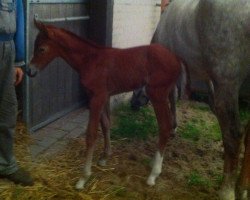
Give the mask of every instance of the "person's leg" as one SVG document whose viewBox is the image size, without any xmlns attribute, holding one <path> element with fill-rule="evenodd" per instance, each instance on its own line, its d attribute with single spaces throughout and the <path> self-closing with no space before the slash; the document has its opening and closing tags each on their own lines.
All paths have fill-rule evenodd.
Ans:
<svg viewBox="0 0 250 200">
<path fill-rule="evenodd" d="M 0 61 L 0 75 L 1 73 L 0 82 L 0 174 L 10 174 L 14 172 L 18 169 L 13 153 L 13 138 L 15 129 L 16 121 L 16 114 L 17 102 L 15 94 L 13 71 L 12 63 L 11 50 L 11 43 L 6 43 L 2 45 L 3 51 L 2 59 Z"/>
<path fill-rule="evenodd" d="M 0 69 L 0 130 L 0 177 L 10 179 L 11 181 L 25 185 L 32 185 L 33 181 L 27 172 L 23 170 L 18 168 L 15 157 L 13 151 L 14 136 L 16 123 L 17 107 L 17 101 L 15 92 L 14 81 L 13 55 L 14 47 L 11 42 L 8 42 L 0 44 L 1 49 Z"/>
</svg>

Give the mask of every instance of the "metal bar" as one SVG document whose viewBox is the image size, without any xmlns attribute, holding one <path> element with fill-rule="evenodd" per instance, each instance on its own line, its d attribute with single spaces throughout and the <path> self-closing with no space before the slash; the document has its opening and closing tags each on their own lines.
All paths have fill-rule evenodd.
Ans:
<svg viewBox="0 0 250 200">
<path fill-rule="evenodd" d="M 24 98 L 23 105 L 23 117 L 28 127 L 30 126 L 30 89 L 30 80 L 28 76 L 25 76 L 23 91 Z M 30 29 L 29 25 L 30 7 L 28 1 L 26 1 L 26 8 L 25 12 L 26 16 L 25 18 L 26 22 L 25 33 L 26 31 L 25 38 L 25 49 L 25 60 L 26 64 L 25 67 L 25 71 L 27 70 L 29 61 L 29 29 Z"/>
<path fill-rule="evenodd" d="M 59 3 L 61 4 L 66 3 L 72 4 L 75 3 L 87 3 L 91 0 L 28 0 L 28 3 L 35 4 L 44 4 Z"/>
<path fill-rule="evenodd" d="M 114 4 L 130 5 L 145 5 L 143 6 L 148 5 L 156 5 L 154 4 L 159 3 L 162 1 L 160 0 L 155 1 L 149 0 L 114 0 Z"/>
<path fill-rule="evenodd" d="M 83 107 L 85 104 L 86 103 L 82 101 L 78 103 L 77 103 L 70 107 L 65 110 L 59 112 L 51 116 L 46 120 L 32 127 L 31 126 L 29 130 L 32 134 L 33 133 L 39 129 L 42 128 L 50 123 L 51 123 L 64 116 L 70 112 L 79 108 Z"/>
<path fill-rule="evenodd" d="M 39 18 L 38 14 L 35 14 L 34 16 L 37 21 L 45 22 L 49 23 L 53 22 L 57 22 L 72 21 L 87 20 L 91 19 L 90 18 L 89 16 L 83 16 L 69 17 L 57 18 L 47 19 Z"/>
</svg>

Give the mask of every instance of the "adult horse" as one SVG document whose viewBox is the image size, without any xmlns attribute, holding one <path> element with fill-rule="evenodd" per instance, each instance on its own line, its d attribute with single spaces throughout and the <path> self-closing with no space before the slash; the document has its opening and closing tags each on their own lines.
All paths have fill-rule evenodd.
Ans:
<svg viewBox="0 0 250 200">
<path fill-rule="evenodd" d="M 212 105 L 219 122 L 223 136 L 224 152 L 224 178 L 220 193 L 220 198 L 224 200 L 236 200 L 236 195 L 235 190 L 237 183 L 237 172 L 239 160 L 240 145 L 242 136 L 239 117 L 239 107 L 238 103 L 239 89 L 250 70 L 250 0 L 174 0 L 161 15 L 161 18 L 153 38 L 153 42 L 161 44 L 168 48 L 178 55 L 186 64 L 191 75 L 197 76 L 210 83 L 210 94 L 213 101 Z M 243 187 L 249 189 L 249 177 L 243 174 L 249 174 L 250 167 L 249 162 L 245 162 L 242 171 L 248 171 L 248 173 L 243 173 L 242 179 L 247 180 L 248 184 Z M 247 199 L 247 191 L 240 188 L 239 199 Z"/>
<path fill-rule="evenodd" d="M 161 172 L 164 149 L 173 129 L 170 110 L 167 99 L 180 73 L 180 63 L 178 58 L 167 49 L 158 44 L 125 49 L 107 48 L 99 46 L 83 39 L 68 31 L 36 22 L 35 24 L 40 31 L 35 42 L 34 54 L 30 64 L 30 70 L 43 69 L 56 57 L 61 57 L 74 69 L 79 73 L 81 83 L 85 90 L 89 99 L 90 116 L 86 136 L 86 143 L 87 149 L 83 177 L 77 182 L 76 189 L 82 189 L 91 174 L 91 170 L 92 160 L 98 134 L 98 126 L 100 121 L 105 143 L 104 151 L 100 161 L 101 164 L 105 163 L 111 152 L 109 131 L 110 127 L 110 121 L 109 100 L 110 96 L 124 92 L 130 91 L 138 88 L 144 86 L 151 101 L 156 115 L 159 127 L 159 135 L 158 150 L 155 155 L 152 171 L 147 181 L 148 185 L 154 185 L 156 179 Z M 34 74 L 29 71 L 30 75 Z"/>
</svg>

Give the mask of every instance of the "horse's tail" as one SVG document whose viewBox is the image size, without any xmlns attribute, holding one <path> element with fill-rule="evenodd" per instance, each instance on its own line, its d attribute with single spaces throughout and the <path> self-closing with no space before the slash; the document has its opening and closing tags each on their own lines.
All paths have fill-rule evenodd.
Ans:
<svg viewBox="0 0 250 200">
<path fill-rule="evenodd" d="M 181 71 L 178 79 L 176 84 L 178 91 L 178 97 L 181 99 L 189 99 L 191 95 L 191 83 L 190 74 L 187 66 L 185 62 L 178 58 L 178 59 L 181 64 Z"/>
</svg>

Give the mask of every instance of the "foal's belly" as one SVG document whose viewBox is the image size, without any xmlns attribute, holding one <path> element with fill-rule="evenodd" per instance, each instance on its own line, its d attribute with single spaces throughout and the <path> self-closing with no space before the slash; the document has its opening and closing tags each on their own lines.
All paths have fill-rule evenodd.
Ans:
<svg viewBox="0 0 250 200">
<path fill-rule="evenodd" d="M 145 80 L 140 78 L 136 80 L 132 79 L 134 78 L 129 78 L 127 79 L 121 79 L 109 84 L 109 90 L 111 95 L 113 95 L 125 92 L 134 91 L 132 90 L 137 89 L 146 85 L 146 81 Z"/>
<path fill-rule="evenodd" d="M 129 70 L 125 71 L 124 71 L 118 75 L 117 74 L 112 76 L 108 79 L 108 86 L 109 90 L 112 95 L 121 93 L 126 92 L 128 92 L 141 87 L 147 84 L 147 77 L 145 72 L 136 70 L 130 72 Z"/>
</svg>

